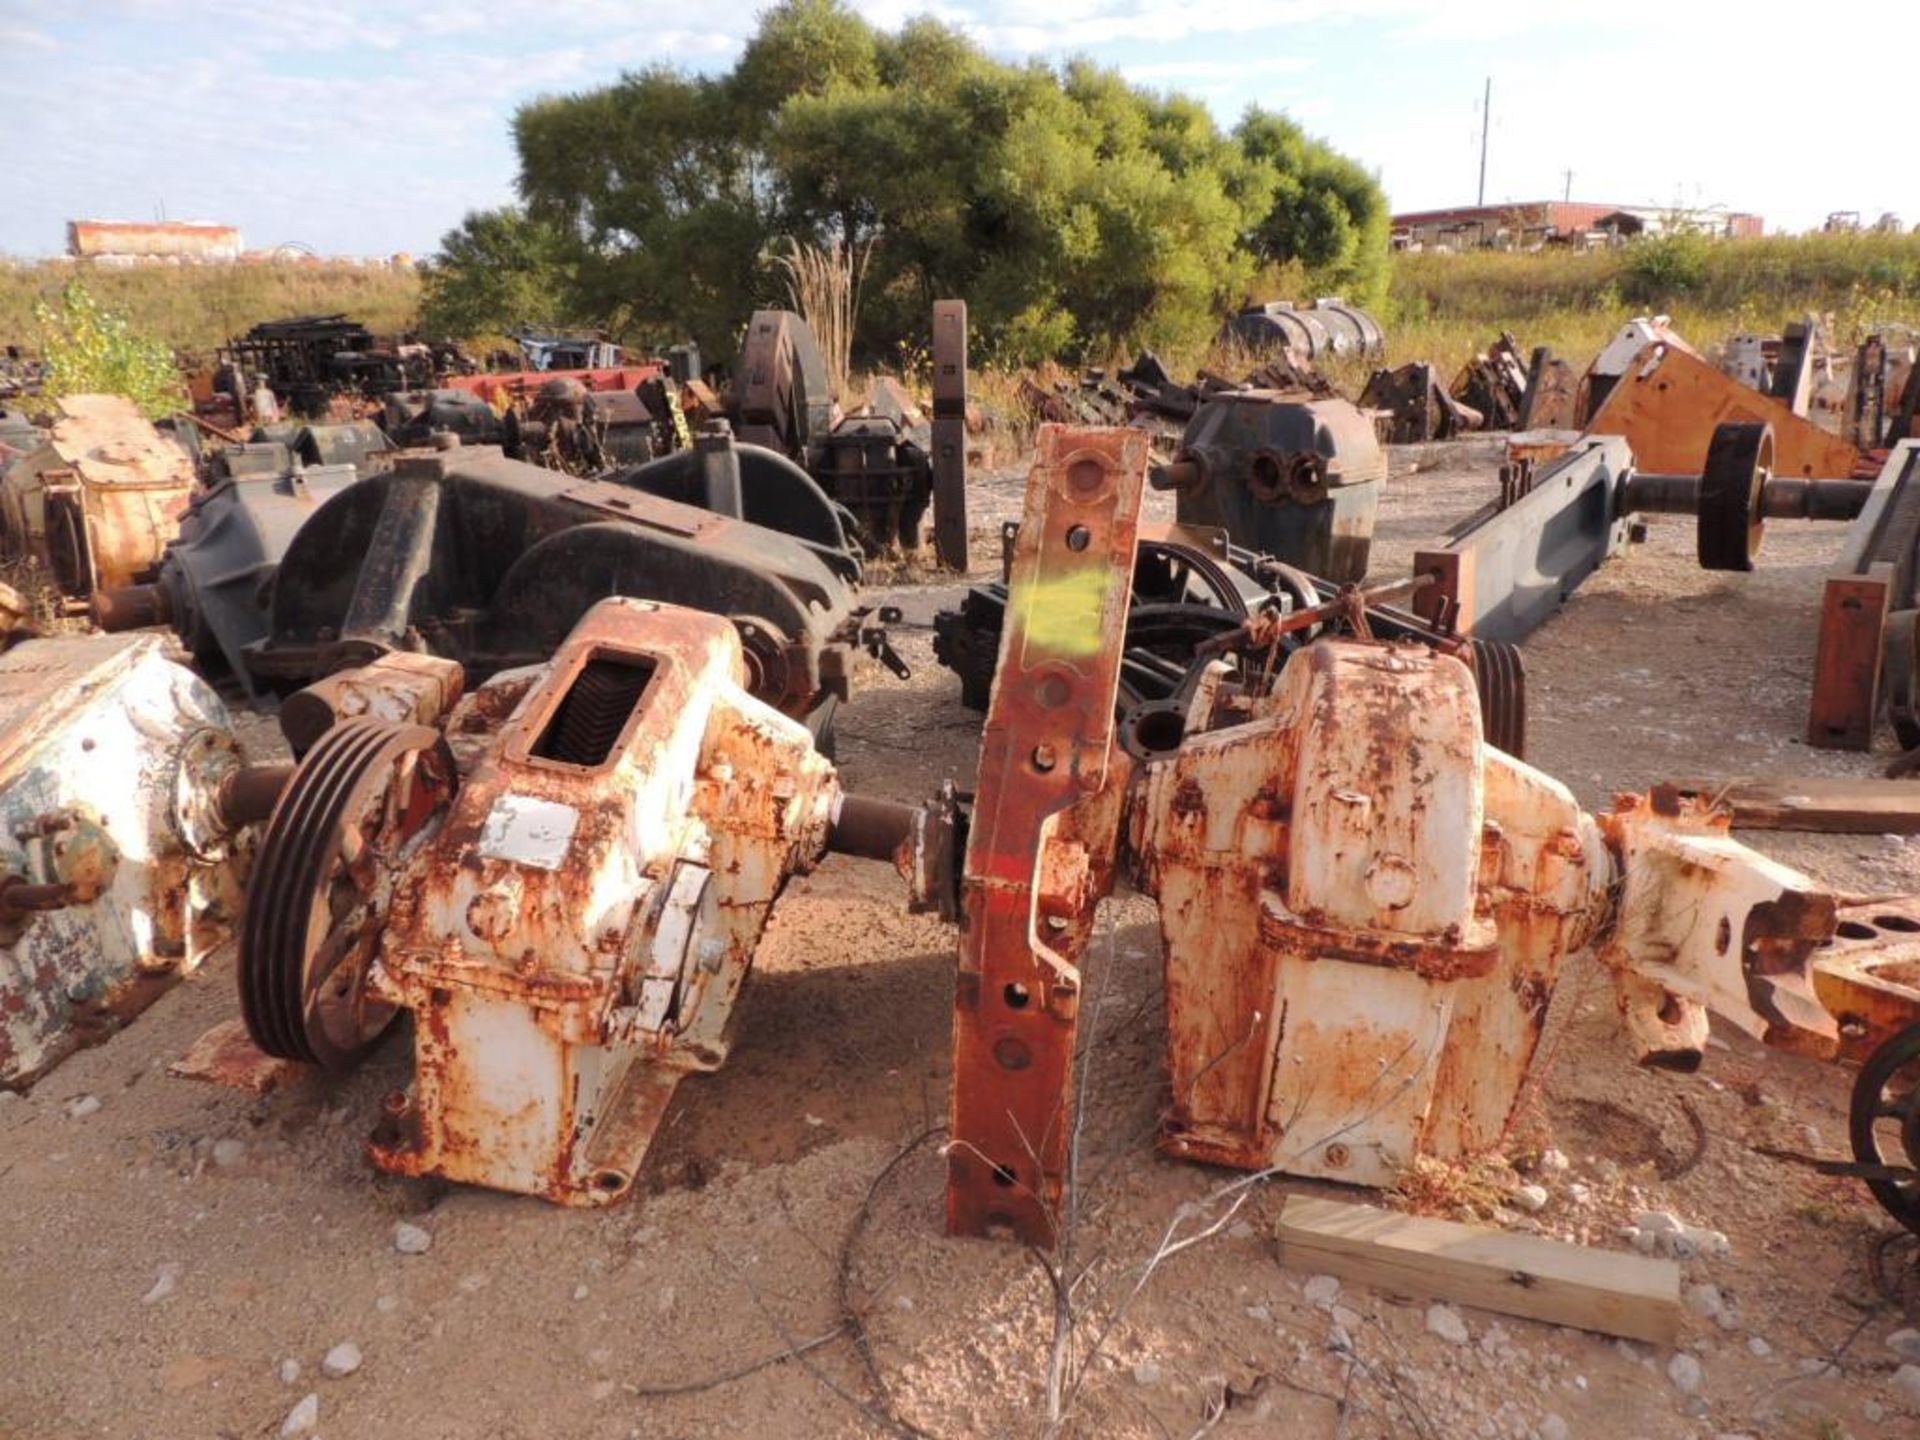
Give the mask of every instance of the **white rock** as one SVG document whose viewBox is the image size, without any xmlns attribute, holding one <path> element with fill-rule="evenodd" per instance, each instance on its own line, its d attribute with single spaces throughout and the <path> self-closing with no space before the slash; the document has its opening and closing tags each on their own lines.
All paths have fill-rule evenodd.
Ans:
<svg viewBox="0 0 1920 1440">
<path fill-rule="evenodd" d="M 1541 1421 L 1537 1429 L 1538 1440 L 1570 1440 L 1571 1430 L 1565 1419 L 1556 1413 L 1548 1413 Z"/>
<path fill-rule="evenodd" d="M 1665 1233 L 1680 1233 L 1684 1228 L 1682 1222 L 1669 1212 L 1659 1211 L 1647 1211 L 1637 1215 L 1635 1223 L 1639 1230 L 1656 1234 Z"/>
<path fill-rule="evenodd" d="M 102 1103 L 98 1097 L 92 1094 L 84 1094 L 71 1099 L 66 1103 L 65 1112 L 69 1119 L 82 1119 L 97 1113 L 102 1107 Z"/>
<path fill-rule="evenodd" d="M 1255 1233 L 1254 1227 L 1247 1221 L 1240 1220 L 1231 1225 L 1227 1232 L 1229 1238 L 1239 1240 L 1252 1238 Z"/>
<path fill-rule="evenodd" d="M 1887 1337 L 1886 1346 L 1903 1360 L 1920 1362 L 1920 1331 L 1913 1328 L 1903 1328 L 1892 1333 Z"/>
<path fill-rule="evenodd" d="M 358 1370 L 363 1362 L 363 1355 L 359 1346 L 351 1341 L 343 1341 L 329 1349 L 321 1364 L 322 1372 L 330 1378 L 345 1378 Z"/>
<path fill-rule="evenodd" d="M 1304 1289 L 1305 1298 L 1311 1303 L 1324 1308 L 1330 1306 L 1338 1295 L 1341 1287 L 1339 1279 L 1329 1275 L 1314 1275 L 1305 1282 Z"/>
<path fill-rule="evenodd" d="M 1683 1395 L 1694 1395 L 1700 1388 L 1704 1379 L 1702 1367 L 1696 1358 L 1684 1352 L 1678 1352 L 1669 1360 L 1666 1370 L 1669 1380 Z"/>
<path fill-rule="evenodd" d="M 586 1300 L 591 1292 L 586 1284 L 582 1283 L 576 1285 L 572 1293 L 572 1297 L 575 1302 Z"/>
<path fill-rule="evenodd" d="M 1245 1308 L 1245 1312 L 1248 1317 L 1262 1324 L 1271 1323 L 1273 1317 L 1270 1308 L 1263 1304 L 1256 1304 Z"/>
<path fill-rule="evenodd" d="M 167 1263 L 159 1267 L 155 1281 L 149 1291 L 143 1297 L 143 1304 L 155 1304 L 173 1294 L 183 1268 L 180 1263 Z"/>
<path fill-rule="evenodd" d="M 283 1384 L 292 1384 L 298 1381 L 301 1371 L 300 1361 L 290 1357 L 281 1361 L 277 1369 L 278 1377 Z"/>
<path fill-rule="evenodd" d="M 310 1392 L 293 1407 L 282 1422 L 279 1433 L 281 1437 L 294 1437 L 312 1432 L 317 1427 L 320 1402 L 318 1392 Z"/>
<path fill-rule="evenodd" d="M 1627 1237 L 1636 1253 L 1651 1255 L 1658 1247 L 1661 1236 L 1654 1231 L 1632 1228 Z"/>
<path fill-rule="evenodd" d="M 1157 1364 L 1149 1360 L 1143 1360 L 1133 1365 L 1132 1376 L 1136 1384 L 1146 1387 L 1156 1386 L 1161 1381 L 1161 1369 Z"/>
<path fill-rule="evenodd" d="M 1722 1231 L 1700 1228 L 1690 1228 L 1687 1232 L 1688 1238 L 1692 1240 L 1699 1253 L 1710 1258 L 1727 1258 L 1731 1253 L 1731 1244 L 1729 1239 Z"/>
<path fill-rule="evenodd" d="M 1549 1148 L 1543 1152 L 1540 1158 L 1540 1168 L 1545 1174 L 1560 1174 L 1568 1170 L 1570 1163 L 1567 1156 L 1556 1148 Z"/>
<path fill-rule="evenodd" d="M 1457 1311 L 1446 1305 L 1434 1304 L 1429 1307 L 1426 1314 L 1426 1329 L 1431 1333 L 1452 1344 L 1466 1344 L 1470 1338 L 1468 1327 Z"/>
<path fill-rule="evenodd" d="M 246 1151 L 245 1143 L 237 1138 L 225 1137 L 215 1142 L 212 1151 L 212 1159 L 215 1166 L 222 1169 L 232 1169 L 244 1162 Z"/>
<path fill-rule="evenodd" d="M 1529 1213 L 1536 1213 L 1545 1208 L 1550 1197 L 1546 1187 L 1536 1184 L 1525 1184 L 1516 1188 L 1508 1198 L 1515 1207 Z"/>
<path fill-rule="evenodd" d="M 1821 1144 L 1821 1134 L 1818 1128 L 1810 1124 L 1804 1124 L 1799 1127 L 1799 1133 L 1802 1144 L 1809 1153 L 1818 1151 Z"/>
<path fill-rule="evenodd" d="M 391 1313 L 399 1307 L 398 1297 L 391 1295 L 382 1295 L 376 1299 L 375 1308 L 381 1313 Z"/>
<path fill-rule="evenodd" d="M 1877 1424 L 1885 1417 L 1885 1407 L 1875 1400 L 1869 1399 L 1862 1404 L 1863 1417 L 1870 1423 Z"/>
<path fill-rule="evenodd" d="M 1798 1363 L 1797 1368 L 1800 1374 L 1812 1378 L 1835 1378 L 1841 1373 L 1838 1367 L 1824 1357 L 1804 1357 Z"/>
<path fill-rule="evenodd" d="M 1573 1182 L 1568 1185 L 1568 1193 L 1574 1204 L 1584 1206 L 1591 1202 L 1591 1190 L 1588 1185 L 1578 1182 Z"/>
<path fill-rule="evenodd" d="M 1893 1387 L 1911 1404 L 1920 1404 L 1920 1365 L 1905 1363 L 1900 1366 L 1893 1377 Z"/>
<path fill-rule="evenodd" d="M 1750 1353 L 1759 1358 L 1766 1358 L 1772 1355 L 1773 1350 L 1769 1342 L 1761 1336 L 1756 1334 L 1749 1337 L 1747 1344 Z"/>
<path fill-rule="evenodd" d="M 1726 1312 L 1724 1299 L 1717 1286 L 1702 1283 L 1687 1287 L 1684 1297 L 1686 1305 L 1693 1313 L 1707 1319 L 1718 1321 Z"/>
<path fill-rule="evenodd" d="M 393 1233 L 394 1249 L 403 1254 L 422 1254 L 430 1250 L 433 1239 L 431 1232 L 403 1220 L 396 1223 Z"/>
<path fill-rule="evenodd" d="M 1362 1316 L 1356 1311 L 1346 1306 L 1337 1304 L 1331 1308 L 1332 1319 L 1335 1323 L 1351 1331 L 1359 1328 L 1362 1323 Z"/>
</svg>

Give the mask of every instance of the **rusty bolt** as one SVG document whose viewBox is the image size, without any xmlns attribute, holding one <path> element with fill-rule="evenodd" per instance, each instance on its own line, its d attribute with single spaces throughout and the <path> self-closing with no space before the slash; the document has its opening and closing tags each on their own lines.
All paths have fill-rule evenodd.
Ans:
<svg viewBox="0 0 1920 1440">
<path fill-rule="evenodd" d="M 1324 1160 L 1329 1168 L 1344 1169 L 1350 1164 L 1351 1158 L 1350 1151 L 1344 1143 L 1334 1142 L 1325 1147 Z"/>
</svg>

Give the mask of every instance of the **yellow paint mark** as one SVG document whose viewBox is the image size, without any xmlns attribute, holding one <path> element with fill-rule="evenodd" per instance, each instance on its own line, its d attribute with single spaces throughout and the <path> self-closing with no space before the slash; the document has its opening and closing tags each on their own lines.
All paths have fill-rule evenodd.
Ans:
<svg viewBox="0 0 1920 1440">
<path fill-rule="evenodd" d="M 1103 566 L 1088 566 L 1065 576 L 1021 587 L 1016 600 L 1016 618 L 1026 645 L 1071 658 L 1095 655 L 1102 649 L 1102 622 L 1112 573 Z"/>
</svg>

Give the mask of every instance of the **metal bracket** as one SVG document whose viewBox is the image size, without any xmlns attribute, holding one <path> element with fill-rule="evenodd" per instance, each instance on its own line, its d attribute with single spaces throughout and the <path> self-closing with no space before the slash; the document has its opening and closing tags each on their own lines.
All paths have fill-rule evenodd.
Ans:
<svg viewBox="0 0 1920 1440">
<path fill-rule="evenodd" d="M 947 1228 L 956 1235 L 1007 1232 L 1031 1245 L 1051 1242 L 1065 1185 L 1073 1120 L 1072 1080 L 1081 980 L 1079 961 L 1091 936 L 1097 903 L 1111 888 L 1130 761 L 1113 744 L 1121 655 L 1149 452 L 1144 431 L 1045 426 L 1016 544 L 1000 665 L 986 723 L 963 884 L 963 928 L 956 996 Z"/>
<path fill-rule="evenodd" d="M 968 339 L 966 303 L 958 300 L 935 301 L 933 313 L 933 382 L 932 457 L 936 554 L 941 564 L 964 572 L 969 567 L 969 541 L 966 488 L 967 484 L 966 428 Z"/>
</svg>

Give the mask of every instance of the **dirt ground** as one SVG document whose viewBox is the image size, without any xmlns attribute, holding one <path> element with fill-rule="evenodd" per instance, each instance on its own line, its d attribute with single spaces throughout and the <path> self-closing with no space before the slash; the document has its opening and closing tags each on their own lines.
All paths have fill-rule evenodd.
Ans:
<svg viewBox="0 0 1920 1440">
<path fill-rule="evenodd" d="M 790 888 L 760 953 L 732 1062 L 684 1085 L 631 1200 L 604 1212 L 567 1212 L 530 1199 L 393 1181 L 373 1173 L 360 1151 L 381 1094 L 407 1078 L 405 1036 L 345 1082 L 309 1081 L 262 1099 L 166 1077 L 164 1067 L 207 1027 L 236 1013 L 231 956 L 221 957 L 108 1043 L 72 1058 L 24 1098 L 0 1099 L 0 1436 L 269 1437 L 312 1394 L 320 1436 L 533 1437 L 1041 1434 L 1053 1297 L 1036 1259 L 1013 1247 L 943 1237 L 937 1135 L 946 1108 L 953 932 L 905 913 L 890 871 L 837 857 Z M 1755 1154 L 1756 1144 L 1842 1155 L 1848 1074 L 1723 1035 L 1694 1077 L 1635 1070 L 1604 982 L 1580 965 L 1566 979 L 1527 1140 L 1565 1154 L 1543 1211 L 1504 1222 L 1610 1248 L 1639 1211 L 1663 1210 L 1731 1237 L 1730 1255 L 1687 1262 L 1684 1283 L 1716 1287 L 1719 1319 L 1689 1312 L 1682 1344 L 1704 1377 L 1692 1395 L 1669 1378 L 1674 1353 L 1464 1309 L 1464 1344 L 1429 1331 L 1427 1303 L 1346 1285 L 1329 1308 L 1277 1261 L 1271 1228 L 1287 1193 L 1334 1188 L 1282 1182 L 1257 1189 L 1228 1229 L 1159 1266 L 1115 1321 L 1073 1399 L 1067 1434 L 1486 1437 L 1920 1436 L 1885 1339 L 1909 1322 L 1869 1279 L 1870 1243 L 1891 1228 L 1861 1187 Z M 1868 776 L 1886 758 L 1815 752 L 1802 746 L 1818 589 L 1845 527 L 1774 523 L 1760 573 L 1732 577 L 1695 568 L 1690 522 L 1664 520 L 1527 643 L 1532 763 L 1565 780 L 1588 807 L 1666 777 L 1767 772 Z M 1135 1285 L 1167 1226 L 1233 1176 L 1157 1157 L 1150 1143 L 1161 1098 L 1159 945 L 1150 902 L 1113 901 L 1099 951 L 1080 1250 L 1095 1261 L 1081 1292 L 1083 1350 Z M 979 726 L 931 655 L 929 620 L 959 592 L 952 586 L 893 590 L 911 683 L 874 671 L 842 719 L 840 761 L 852 787 L 909 800 L 973 771 Z M 1381 576 L 1490 495 L 1493 451 L 1482 444 L 1397 460 L 1374 555 Z M 1920 884 L 1920 847 L 1897 839 L 1751 835 L 1753 844 L 1848 891 L 1908 891 Z M 1016 477 L 983 487 L 984 525 L 1017 511 Z M 324 1376 L 322 1356 L 348 1341 L 363 1357 L 351 1375 Z M 868 1338 L 869 1369 L 843 1321 L 841 1285 Z M 425 1254 L 395 1249 L 401 1220 L 431 1234 Z M 1705 1153 L 1690 1166 L 1689 1105 L 1705 1127 Z M 799 1357 L 728 1376 L 802 1346 Z"/>
</svg>

